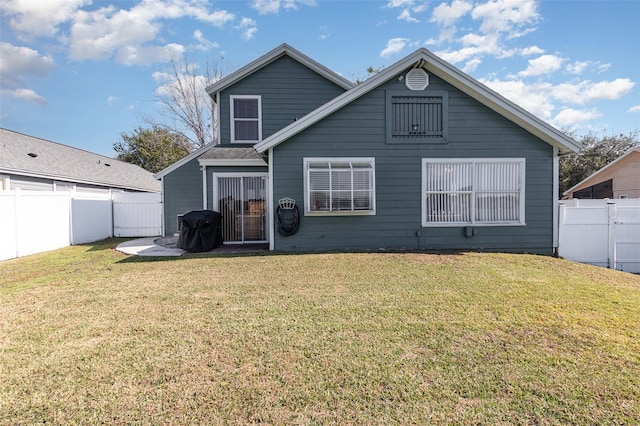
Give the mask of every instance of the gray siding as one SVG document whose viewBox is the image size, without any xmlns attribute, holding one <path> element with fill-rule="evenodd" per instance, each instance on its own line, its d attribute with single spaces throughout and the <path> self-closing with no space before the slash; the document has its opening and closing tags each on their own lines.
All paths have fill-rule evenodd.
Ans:
<svg viewBox="0 0 640 426">
<path fill-rule="evenodd" d="M 202 209 L 202 193 L 203 189 L 202 184 L 202 173 L 197 159 L 193 159 L 177 169 L 163 177 L 163 203 L 164 225 L 164 235 L 172 235 L 177 232 L 177 215 L 192 210 L 198 210 Z"/>
<path fill-rule="evenodd" d="M 296 199 L 302 214 L 304 209 L 303 178 L 303 157 L 375 157 L 376 172 L 376 216 L 347 216 L 321 217 L 301 216 L 300 231 L 292 237 L 275 236 L 275 249 L 283 251 L 302 250 L 337 250 L 408 249 L 443 250 L 449 249 L 510 251 L 544 253 L 552 253 L 552 220 L 553 216 L 552 179 L 553 150 L 550 146 L 437 77 L 430 75 L 431 81 L 425 92 L 448 91 L 448 107 L 449 133 L 445 144 L 413 143 L 386 143 L 385 104 L 387 90 L 405 90 L 396 77 L 285 142 L 274 148 L 274 200 L 287 196 Z M 464 227 L 426 228 L 421 227 L 421 159 L 426 157 L 439 158 L 504 158 L 509 157 L 526 158 L 525 218 L 527 226 L 487 227 L 474 227 L 475 235 L 468 238 L 464 236 Z"/>
<path fill-rule="evenodd" d="M 230 142 L 230 114 L 229 95 L 260 95 L 262 104 L 262 135 L 264 139 L 332 99 L 344 92 L 344 89 L 336 85 L 305 66 L 285 55 L 251 75 L 247 77 L 221 92 L 219 109 L 220 115 L 220 143 L 227 146 Z"/>
</svg>

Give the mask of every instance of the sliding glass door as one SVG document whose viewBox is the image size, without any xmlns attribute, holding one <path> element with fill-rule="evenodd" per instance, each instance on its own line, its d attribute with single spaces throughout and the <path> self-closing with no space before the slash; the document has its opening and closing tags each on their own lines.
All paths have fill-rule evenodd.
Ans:
<svg viewBox="0 0 640 426">
<path fill-rule="evenodd" d="M 225 243 L 251 243 L 267 241 L 266 226 L 266 174 L 258 173 L 245 175 L 233 174 L 220 174 L 214 175 L 214 198 L 218 205 L 218 210 L 222 216 L 222 234 Z"/>
</svg>

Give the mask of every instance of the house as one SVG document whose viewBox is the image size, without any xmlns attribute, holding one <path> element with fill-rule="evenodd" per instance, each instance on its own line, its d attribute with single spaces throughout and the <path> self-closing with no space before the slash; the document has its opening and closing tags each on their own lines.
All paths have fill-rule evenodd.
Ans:
<svg viewBox="0 0 640 426">
<path fill-rule="evenodd" d="M 640 198 L 640 148 L 636 148 L 630 150 L 604 167 L 594 173 L 568 190 L 563 193 L 565 197 L 571 199 L 575 198 L 579 199 L 630 198 Z"/>
<path fill-rule="evenodd" d="M 107 191 L 111 190 L 145 192 L 160 192 L 160 186 L 151 173 L 138 166 L 86 151 L 6 129 L 0 127 L 0 190 L 22 189 L 27 190 L 70 191 Z"/>
<path fill-rule="evenodd" d="M 433 250 L 460 249 L 552 253 L 557 245 L 558 155 L 578 151 L 578 143 L 423 48 L 418 50 L 365 81 L 355 86 L 285 43 L 207 88 L 218 107 L 218 144 L 206 146 L 156 175 L 162 181 L 166 235 L 176 232 L 179 215 L 191 209 L 209 209 L 222 212 L 224 243 L 264 242 L 277 251 L 371 250 L 384 249 Z"/>
</svg>

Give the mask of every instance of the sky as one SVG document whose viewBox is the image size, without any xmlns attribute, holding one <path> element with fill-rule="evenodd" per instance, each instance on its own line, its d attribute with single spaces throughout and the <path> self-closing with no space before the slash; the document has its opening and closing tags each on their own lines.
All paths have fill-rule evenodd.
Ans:
<svg viewBox="0 0 640 426">
<path fill-rule="evenodd" d="M 389 66 L 422 46 L 557 128 L 579 136 L 592 132 L 600 134 L 627 134 L 640 128 L 640 1 L 476 0 L 431 1 L 409 0 L 370 1 L 286 0 L 216 1 L 200 0 L 0 0 L 0 127 L 113 157 L 113 146 L 124 132 L 128 134 L 152 121 L 172 123 L 157 100 L 172 82 L 172 64 L 187 65 L 193 74 L 203 74 L 207 68 L 227 75 L 281 44 L 286 43 L 351 81 L 367 79 L 367 69 Z"/>
</svg>

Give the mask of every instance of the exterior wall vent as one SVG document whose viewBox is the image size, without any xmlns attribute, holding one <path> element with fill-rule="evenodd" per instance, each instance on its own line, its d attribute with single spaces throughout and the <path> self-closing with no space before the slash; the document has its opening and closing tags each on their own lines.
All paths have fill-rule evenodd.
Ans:
<svg viewBox="0 0 640 426">
<path fill-rule="evenodd" d="M 424 90 L 428 86 L 429 82 L 429 76 L 424 69 L 419 68 L 415 68 L 406 73 L 405 83 L 406 87 L 411 90 L 415 91 Z"/>
</svg>

